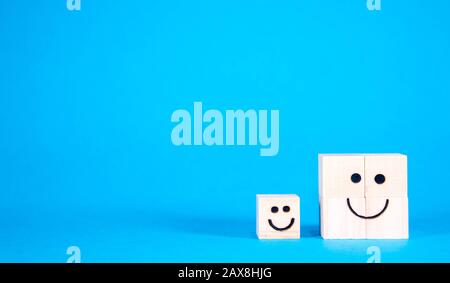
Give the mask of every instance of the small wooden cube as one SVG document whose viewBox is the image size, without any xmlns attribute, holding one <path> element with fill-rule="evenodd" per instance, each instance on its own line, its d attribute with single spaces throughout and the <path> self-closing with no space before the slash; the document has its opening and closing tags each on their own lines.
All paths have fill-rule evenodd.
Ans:
<svg viewBox="0 0 450 283">
<path fill-rule="evenodd" d="M 365 194 L 366 198 L 377 197 L 407 197 L 407 156 L 400 154 L 390 154 L 378 155 L 372 154 L 365 156 Z"/>
<path fill-rule="evenodd" d="M 349 203 L 353 210 L 360 212 L 365 215 L 365 197 L 360 198 L 352 198 L 347 200 L 347 198 L 321 198 L 320 201 L 321 236 L 325 239 L 366 239 L 366 222 L 365 220 L 355 216 L 348 207 Z"/>
<path fill-rule="evenodd" d="M 366 215 L 375 215 L 381 211 L 385 206 L 386 208 L 384 213 L 377 217 L 366 221 L 366 238 L 371 239 L 408 239 L 409 235 L 408 230 L 408 199 L 405 197 L 393 197 L 387 198 L 383 197 L 379 198 L 372 197 L 370 198 L 366 198 Z"/>
<path fill-rule="evenodd" d="M 296 239 L 300 238 L 300 197 L 294 194 L 260 194 L 256 196 L 257 206 L 257 224 L 256 231 L 259 239 Z"/>
</svg>

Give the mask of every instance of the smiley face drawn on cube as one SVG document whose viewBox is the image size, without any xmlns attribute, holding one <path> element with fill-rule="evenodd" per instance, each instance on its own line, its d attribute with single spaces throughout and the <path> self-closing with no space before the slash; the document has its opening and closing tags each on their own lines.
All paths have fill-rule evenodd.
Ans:
<svg viewBox="0 0 450 283">
<path fill-rule="evenodd" d="M 268 194 L 261 195 L 257 195 L 257 235 L 259 239 L 296 239 L 300 238 L 300 199 L 297 195 L 289 194 L 284 195 Z"/>
<path fill-rule="evenodd" d="M 399 154 L 320 154 L 319 159 L 319 188 L 321 231 L 322 237 L 326 239 L 362 239 L 366 238 L 379 239 L 408 239 L 408 208 L 407 185 L 407 156 Z"/>
</svg>

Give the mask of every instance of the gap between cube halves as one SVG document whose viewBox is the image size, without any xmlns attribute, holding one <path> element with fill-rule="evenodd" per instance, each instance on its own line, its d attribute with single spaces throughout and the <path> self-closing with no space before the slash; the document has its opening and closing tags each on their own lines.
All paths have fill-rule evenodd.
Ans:
<svg viewBox="0 0 450 283">
<path fill-rule="evenodd" d="M 408 239 L 409 235 L 408 221 L 407 168 L 407 156 L 403 154 L 319 154 L 319 197 L 320 219 L 320 233 L 323 239 Z M 299 239 L 301 234 L 300 229 L 300 197 L 295 194 L 257 194 L 256 199 L 257 216 L 256 221 L 256 232 L 259 239 Z"/>
</svg>

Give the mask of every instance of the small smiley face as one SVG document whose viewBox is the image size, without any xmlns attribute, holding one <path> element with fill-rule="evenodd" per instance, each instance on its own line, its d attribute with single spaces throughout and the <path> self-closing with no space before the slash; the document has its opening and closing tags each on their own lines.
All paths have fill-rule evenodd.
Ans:
<svg viewBox="0 0 450 283">
<path fill-rule="evenodd" d="M 284 227 L 279 227 L 272 222 L 275 222 L 271 219 L 267 219 L 269 224 L 274 230 L 279 231 L 283 231 L 287 230 L 291 228 L 295 222 L 295 218 L 293 216 L 290 220 L 289 224 Z M 272 206 L 271 211 L 271 213 L 276 214 L 280 211 L 279 210 L 278 206 Z M 290 208 L 288 205 L 284 205 L 286 206 L 283 206 L 282 210 L 284 213 L 288 213 L 290 212 Z"/>
<path fill-rule="evenodd" d="M 257 234 L 259 239 L 269 239 L 300 238 L 300 198 L 296 195 L 257 195 Z"/>
</svg>

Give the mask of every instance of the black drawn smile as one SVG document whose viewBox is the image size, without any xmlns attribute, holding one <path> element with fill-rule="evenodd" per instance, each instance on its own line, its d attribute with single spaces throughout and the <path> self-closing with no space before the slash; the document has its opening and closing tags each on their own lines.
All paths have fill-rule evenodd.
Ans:
<svg viewBox="0 0 450 283">
<path fill-rule="evenodd" d="M 388 207 L 389 203 L 389 199 L 386 199 L 385 205 L 383 209 L 378 213 L 374 215 L 370 216 L 365 216 L 361 215 L 356 212 L 355 211 L 352 207 L 350 203 L 350 199 L 348 197 L 347 200 L 347 204 L 351 212 L 356 216 L 363 219 L 373 219 L 378 217 L 384 213 Z"/>
<path fill-rule="evenodd" d="M 294 225 L 295 219 L 293 218 L 292 217 L 290 222 L 286 227 L 280 228 L 274 225 L 271 219 L 268 220 L 269 224 L 274 230 L 278 231 L 282 231 L 287 230 L 292 227 L 293 223 Z"/>
</svg>

